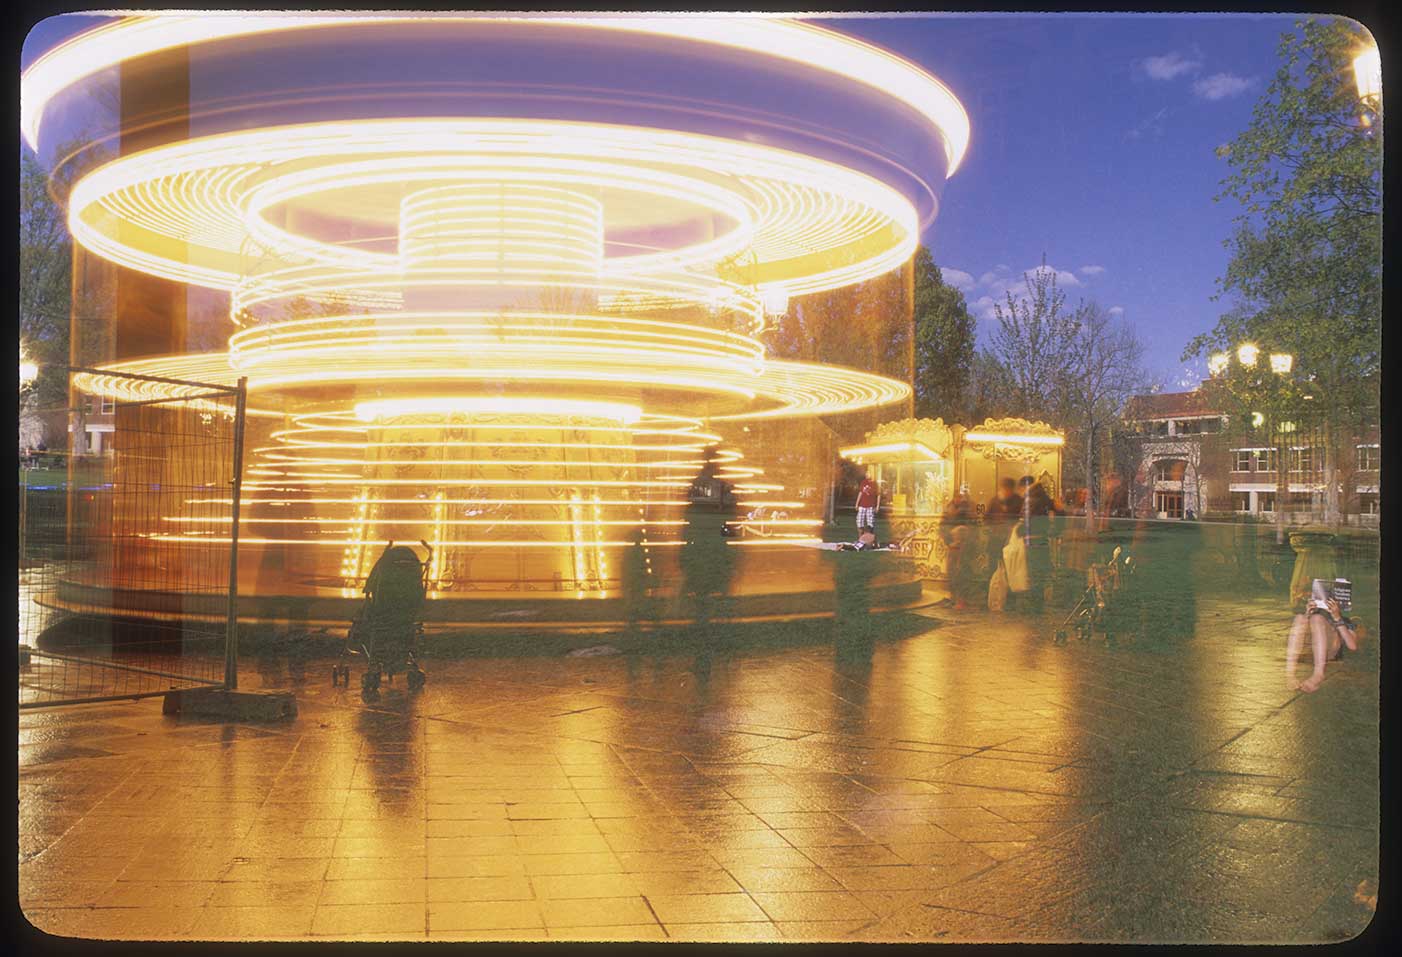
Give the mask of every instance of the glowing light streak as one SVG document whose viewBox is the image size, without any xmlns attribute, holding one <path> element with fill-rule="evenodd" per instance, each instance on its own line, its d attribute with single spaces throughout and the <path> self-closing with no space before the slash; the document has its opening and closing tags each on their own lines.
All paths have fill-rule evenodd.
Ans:
<svg viewBox="0 0 1402 957">
<path fill-rule="evenodd" d="M 252 545 L 286 545 L 343 547 L 350 545 L 367 549 L 379 548 L 389 544 L 389 539 L 365 540 L 353 539 L 301 539 L 239 536 L 240 543 Z M 558 548 L 571 542 L 530 540 L 474 539 L 470 540 L 445 540 L 435 543 L 435 547 L 506 548 Z M 227 536 L 154 533 L 143 537 L 152 541 L 227 544 L 232 540 Z M 608 540 L 596 543 L 599 547 L 616 548 L 633 546 L 633 541 Z M 659 547 L 677 547 L 683 545 L 683 541 L 652 541 L 649 545 Z"/>
<path fill-rule="evenodd" d="M 636 406 L 605 402 L 539 398 L 437 397 L 370 401 L 357 404 L 354 409 L 355 418 L 367 422 L 412 415 L 479 414 L 497 414 L 539 416 L 573 416 L 608 419 L 628 423 L 638 422 L 642 411 Z"/>
<path fill-rule="evenodd" d="M 250 508 L 348 506 L 343 513 L 284 519 L 246 512 L 247 525 L 307 529 L 305 537 L 244 538 L 250 545 L 342 545 L 342 578 L 358 581 L 378 535 L 427 526 L 436 548 L 429 578 L 439 583 L 455 547 L 557 549 L 580 597 L 608 580 L 606 548 L 632 546 L 603 537 L 612 528 L 658 533 L 675 532 L 684 521 L 647 517 L 642 504 L 675 508 L 702 464 L 702 448 L 721 440 L 696 419 L 650 413 L 619 398 L 688 408 L 704 392 L 711 420 L 835 414 L 909 399 L 909 384 L 856 370 L 767 359 L 759 336 L 767 315 L 786 311 L 789 297 L 869 279 L 908 260 L 918 238 L 917 212 L 896 190 L 860 173 L 787 151 L 694 134 L 584 123 L 420 118 L 321 123 L 220 134 L 122 157 L 84 176 L 71 192 L 70 221 L 76 239 L 100 256 L 160 276 L 229 290 L 236 331 L 226 353 L 132 359 L 81 379 L 90 392 L 121 398 L 166 398 L 172 388 L 120 380 L 122 370 L 221 383 L 247 374 L 250 390 L 320 407 L 271 432 L 279 445 L 257 449 L 244 486 Z M 604 243 L 612 221 L 607 197 L 627 196 L 622 228 L 636 230 L 638 209 L 687 210 L 710 238 L 669 247 Z M 320 211 L 361 189 L 402 190 L 398 203 L 370 203 L 376 221 L 357 224 L 358 239 L 334 242 L 278 224 L 317 222 Z M 718 476 L 755 502 L 784 489 L 725 449 L 710 458 Z M 362 402 L 328 399 L 323 389 L 333 383 L 343 387 L 446 383 L 431 396 Z M 771 544 L 811 543 L 816 520 L 788 517 L 739 523 Z M 579 386 L 588 399 L 472 395 L 487 382 Z M 569 498 L 496 498 L 489 489 L 559 488 Z M 561 440 L 566 427 L 621 441 L 522 441 L 515 432 Z M 284 315 L 308 300 L 338 314 L 288 321 Z M 742 285 L 720 264 L 738 253 L 747 258 Z M 490 537 L 499 527 L 540 533 L 527 541 Z M 570 311 L 520 307 L 556 299 L 575 303 Z M 489 530 L 484 540 L 444 540 L 475 529 Z M 156 541 L 219 541 L 189 532 Z M 437 451 L 434 458 L 406 458 L 404 447 Z M 473 439 L 450 439 L 448 429 L 472 429 Z M 396 497 L 405 487 L 426 489 L 414 499 Z M 359 489 L 354 499 L 335 494 L 341 485 Z M 416 308 L 449 302 L 452 311 Z M 173 525 L 204 521 L 176 515 Z"/>
<path fill-rule="evenodd" d="M 323 189 L 473 176 L 517 182 L 535 174 L 554 183 L 578 181 L 680 198 L 738 225 L 701 246 L 603 261 L 601 269 L 637 276 L 713 262 L 753 241 L 755 250 L 775 248 L 782 274 L 767 278 L 763 261 L 756 277 L 771 296 L 819 291 L 883 274 L 907 259 L 919 238 L 915 208 L 889 186 L 846 168 L 778 149 L 693 134 L 558 121 L 417 119 L 348 121 L 226 133 L 131 154 L 92 171 L 75 185 L 70 201 L 69 226 L 77 240 L 100 256 L 168 278 L 228 289 L 238 287 L 245 266 L 244 241 L 211 246 L 192 243 L 193 235 L 234 237 L 318 262 L 325 269 L 365 273 L 361 286 L 380 268 L 398 271 L 395 257 L 321 243 L 276 230 L 257 211 Z M 784 184 L 783 201 L 763 204 L 764 220 L 755 219 L 754 184 L 768 179 Z M 340 287 L 329 274 L 324 282 L 306 285 L 326 294 Z M 264 166 L 263 181 L 255 186 L 250 171 L 254 157 Z M 494 135 L 511 161 L 481 155 L 494 149 Z M 813 268 L 838 253 L 838 263 L 826 268 Z M 586 278 L 589 267 L 560 270 Z M 233 178 L 230 166 L 245 172 Z M 171 208 L 183 211 L 172 221 Z"/>
<path fill-rule="evenodd" d="M 967 432 L 964 436 L 965 441 L 1010 444 L 1037 445 L 1049 445 L 1060 446 L 1065 444 L 1065 438 L 1059 435 L 1030 435 Z"/>
<path fill-rule="evenodd" d="M 531 24 L 628 31 L 703 42 L 788 61 L 833 74 L 868 87 L 907 104 L 927 120 L 943 139 L 950 177 L 957 170 L 968 147 L 971 126 L 962 105 L 940 81 L 908 60 L 852 37 L 809 24 L 777 19 L 661 17 L 614 18 L 600 17 L 530 17 Z M 54 97 L 79 81 L 131 59 L 172 48 L 261 33 L 372 22 L 423 21 L 430 19 L 470 23 L 487 17 L 430 15 L 407 18 L 365 16 L 241 15 L 234 17 L 186 16 L 129 17 L 76 36 L 38 58 L 21 76 L 21 127 L 31 147 L 37 148 L 43 116 Z M 1368 69 L 1355 68 L 1363 90 L 1363 77 L 1381 73 L 1360 56 Z"/>
<path fill-rule="evenodd" d="M 920 442 L 911 441 L 845 448 L 839 450 L 843 458 L 859 459 L 873 456 L 897 453 L 914 453 L 929 461 L 938 461 L 943 458 L 937 453 Z"/>
</svg>

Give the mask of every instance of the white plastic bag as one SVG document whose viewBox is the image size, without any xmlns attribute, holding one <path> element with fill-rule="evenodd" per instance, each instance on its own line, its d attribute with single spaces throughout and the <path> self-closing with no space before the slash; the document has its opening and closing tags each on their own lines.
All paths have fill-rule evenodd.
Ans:
<svg viewBox="0 0 1402 957">
<path fill-rule="evenodd" d="M 1008 542 L 1003 549 L 1003 565 L 1006 570 L 1007 585 L 1010 591 L 1017 593 L 1026 592 L 1029 588 L 1029 580 L 1026 557 L 1026 548 L 1018 532 L 1019 525 L 1015 526 Z"/>
<path fill-rule="evenodd" d="M 1005 610 L 1008 592 L 1008 579 L 1001 561 L 990 580 L 988 591 L 988 606 L 990 611 L 998 612 Z"/>
</svg>

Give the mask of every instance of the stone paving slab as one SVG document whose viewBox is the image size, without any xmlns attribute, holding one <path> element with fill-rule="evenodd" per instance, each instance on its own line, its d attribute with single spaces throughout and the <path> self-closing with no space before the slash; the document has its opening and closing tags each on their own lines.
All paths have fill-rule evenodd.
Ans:
<svg viewBox="0 0 1402 957">
<path fill-rule="evenodd" d="M 1178 643 L 1050 644 L 1046 625 L 970 612 L 925 619 L 915 634 L 836 654 L 831 644 L 712 653 L 706 663 L 675 653 L 568 658 L 430 660 L 428 687 L 415 695 L 394 687 L 369 704 L 308 665 L 304 682 L 269 661 L 247 662 L 241 685 L 295 690 L 299 715 L 283 724 L 232 724 L 164 715 L 150 702 L 24 713 L 19 720 L 19 902 L 31 923 L 52 935 L 119 939 L 1324 942 L 1360 933 L 1376 906 L 1378 866 L 1378 656 L 1375 642 L 1336 665 L 1314 695 L 1286 689 L 1281 658 L 1288 620 L 1264 600 L 1198 601 L 1211 626 Z"/>
</svg>

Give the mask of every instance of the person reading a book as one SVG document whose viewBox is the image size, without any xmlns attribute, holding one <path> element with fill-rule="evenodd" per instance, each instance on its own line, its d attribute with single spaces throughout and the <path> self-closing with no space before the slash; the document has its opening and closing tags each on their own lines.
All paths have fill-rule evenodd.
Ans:
<svg viewBox="0 0 1402 957">
<path fill-rule="evenodd" d="M 1347 615 L 1351 594 L 1350 583 L 1341 579 L 1331 582 L 1314 579 L 1308 596 L 1302 600 L 1303 610 L 1296 614 L 1287 645 L 1286 682 L 1291 688 L 1307 692 L 1316 691 L 1323 682 L 1326 662 L 1340 659 L 1345 647 L 1350 651 L 1356 651 L 1358 646 L 1356 629 Z M 1306 632 L 1310 639 L 1313 667 L 1310 677 L 1298 683 L 1294 680 L 1298 659 L 1301 654 Z"/>
</svg>

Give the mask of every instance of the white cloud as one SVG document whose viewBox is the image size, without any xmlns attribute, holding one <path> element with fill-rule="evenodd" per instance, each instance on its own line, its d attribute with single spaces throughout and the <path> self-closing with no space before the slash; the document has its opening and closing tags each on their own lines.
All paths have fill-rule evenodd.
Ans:
<svg viewBox="0 0 1402 957">
<path fill-rule="evenodd" d="M 958 269 L 947 267 L 940 267 L 942 278 L 944 282 L 966 292 L 972 290 L 975 285 L 974 277 L 969 273 Z"/>
<path fill-rule="evenodd" d="M 1011 293 L 1015 300 L 1026 295 L 1025 277 L 1033 279 L 1044 269 L 1055 276 L 1059 287 L 1079 287 L 1084 285 L 1073 272 L 1055 267 L 1049 264 L 1045 266 L 1039 264 L 1023 271 L 1012 272 L 1005 264 L 998 264 L 994 269 L 983 273 L 965 292 L 971 294 L 967 304 L 970 312 L 978 318 L 989 321 L 996 319 L 994 304 L 1006 307 L 1007 293 Z M 974 291 L 983 293 L 976 298 L 971 298 Z"/>
<path fill-rule="evenodd" d="M 985 295 L 967 304 L 971 314 L 977 319 L 988 322 L 996 321 L 996 314 L 994 308 L 995 298 L 990 295 Z M 1000 298 L 998 302 L 1003 302 Z"/>
<path fill-rule="evenodd" d="M 1152 79 L 1164 81 L 1171 80 L 1185 73 L 1194 72 L 1202 68 L 1202 60 L 1186 57 L 1178 52 L 1174 51 L 1163 55 L 1148 57 L 1139 62 L 1141 69 Z"/>
<path fill-rule="evenodd" d="M 1025 271 L 1029 278 L 1035 280 L 1039 274 L 1045 273 L 1054 275 L 1058 285 L 1075 287 L 1083 285 L 1073 272 L 1058 269 L 1049 265 L 1039 265 Z"/>
<path fill-rule="evenodd" d="M 1099 275 L 1105 272 L 1105 267 L 1098 265 L 1088 265 L 1080 267 L 1079 272 L 1084 275 L 1091 276 Z"/>
<path fill-rule="evenodd" d="M 1214 101 L 1238 95 L 1251 88 L 1255 82 L 1255 78 L 1238 76 L 1230 73 L 1218 73 L 1211 76 L 1195 81 L 1193 85 L 1193 93 L 1201 98 Z"/>
<path fill-rule="evenodd" d="M 1106 310 L 1107 314 L 1112 315 L 1123 315 L 1125 311 L 1123 306 L 1115 305 Z"/>
</svg>

